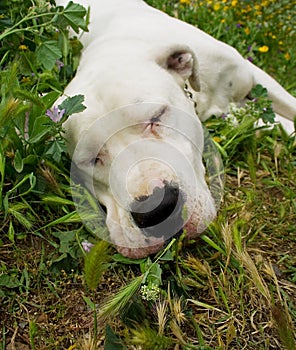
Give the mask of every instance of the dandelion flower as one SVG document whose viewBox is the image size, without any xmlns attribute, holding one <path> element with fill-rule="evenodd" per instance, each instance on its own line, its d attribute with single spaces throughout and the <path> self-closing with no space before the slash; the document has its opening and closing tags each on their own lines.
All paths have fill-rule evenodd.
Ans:
<svg viewBox="0 0 296 350">
<path fill-rule="evenodd" d="M 291 57 L 288 51 L 284 56 L 287 61 L 290 60 Z"/>
<path fill-rule="evenodd" d="M 258 51 L 262 53 L 265 53 L 269 51 L 269 47 L 266 45 L 262 45 L 264 46 L 259 47 Z"/>
<path fill-rule="evenodd" d="M 214 136 L 213 139 L 216 143 L 218 143 L 222 142 L 222 139 L 220 137 L 216 136 Z"/>
<path fill-rule="evenodd" d="M 220 3 L 215 3 L 213 9 L 215 10 L 213 11 L 218 11 L 221 7 Z"/>
<path fill-rule="evenodd" d="M 28 46 L 27 46 L 23 44 L 21 44 L 21 46 L 20 44 L 18 48 L 20 51 L 24 51 L 28 50 Z"/>
<path fill-rule="evenodd" d="M 190 5 L 190 2 L 192 1 L 188 0 L 180 0 L 181 5 L 182 4 L 185 4 Z"/>
</svg>

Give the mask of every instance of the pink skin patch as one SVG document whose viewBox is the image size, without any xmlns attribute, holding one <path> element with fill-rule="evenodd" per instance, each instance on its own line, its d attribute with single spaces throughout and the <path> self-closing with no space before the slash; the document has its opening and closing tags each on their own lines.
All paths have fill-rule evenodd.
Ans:
<svg viewBox="0 0 296 350">
<path fill-rule="evenodd" d="M 152 254 L 156 253 L 162 249 L 165 243 L 166 242 L 164 242 L 155 245 L 143 248 L 132 248 L 122 247 L 116 246 L 117 251 L 124 256 L 134 259 L 138 259 L 143 258 L 151 254 Z"/>
<path fill-rule="evenodd" d="M 156 187 L 161 188 L 165 187 L 164 186 L 164 182 L 160 179 L 152 179 L 148 184 L 148 193 L 152 193 L 153 191 Z"/>
</svg>

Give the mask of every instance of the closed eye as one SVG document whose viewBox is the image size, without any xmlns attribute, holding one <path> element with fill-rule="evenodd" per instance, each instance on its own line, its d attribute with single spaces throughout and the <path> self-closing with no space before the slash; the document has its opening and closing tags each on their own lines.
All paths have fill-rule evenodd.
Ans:
<svg viewBox="0 0 296 350">
<path fill-rule="evenodd" d="M 90 162 L 92 166 L 97 165 L 104 165 L 108 157 L 108 152 L 106 147 L 104 145 L 100 150 L 96 157 L 92 158 Z"/>
<path fill-rule="evenodd" d="M 156 117 L 154 117 L 149 120 L 150 121 L 146 123 L 147 126 L 145 127 L 149 127 L 151 128 L 155 126 L 159 126 L 159 125 L 161 121 L 160 117 L 158 116 Z"/>
<path fill-rule="evenodd" d="M 100 157 L 98 156 L 96 157 L 92 159 L 91 159 L 90 163 L 92 164 L 90 165 L 97 165 L 98 163 L 102 163 L 102 161 Z"/>
<path fill-rule="evenodd" d="M 167 108 L 167 106 L 165 106 L 159 110 L 148 122 L 145 122 L 145 131 L 147 131 L 147 130 L 151 132 L 156 136 L 159 136 L 156 131 L 157 127 L 161 124 L 161 119 L 162 115 L 166 112 Z"/>
</svg>

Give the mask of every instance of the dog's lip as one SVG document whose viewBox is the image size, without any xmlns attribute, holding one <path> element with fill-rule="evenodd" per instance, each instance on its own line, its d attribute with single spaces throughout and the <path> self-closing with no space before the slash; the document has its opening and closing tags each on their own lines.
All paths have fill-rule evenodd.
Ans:
<svg viewBox="0 0 296 350">
<path fill-rule="evenodd" d="M 164 247 L 166 243 L 163 241 L 159 243 L 151 246 L 148 246 L 144 248 L 130 248 L 126 247 L 116 246 L 117 251 L 124 256 L 133 259 L 139 259 L 144 258 L 152 254 L 154 254 L 161 250 Z"/>
</svg>

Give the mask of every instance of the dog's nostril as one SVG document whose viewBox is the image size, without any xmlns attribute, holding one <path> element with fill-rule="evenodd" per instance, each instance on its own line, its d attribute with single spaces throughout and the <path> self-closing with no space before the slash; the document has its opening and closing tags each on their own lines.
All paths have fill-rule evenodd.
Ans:
<svg viewBox="0 0 296 350">
<path fill-rule="evenodd" d="M 173 235 L 183 227 L 182 210 L 184 203 L 183 195 L 177 186 L 170 184 L 166 184 L 163 188 L 156 187 L 151 195 L 141 197 L 132 203 L 131 208 L 131 214 L 135 223 L 146 235 L 158 237 L 170 235 Z"/>
<path fill-rule="evenodd" d="M 99 202 L 100 209 L 101 207 L 102 212 L 106 214 L 107 213 L 107 209 L 106 206 L 100 203 Z"/>
</svg>

